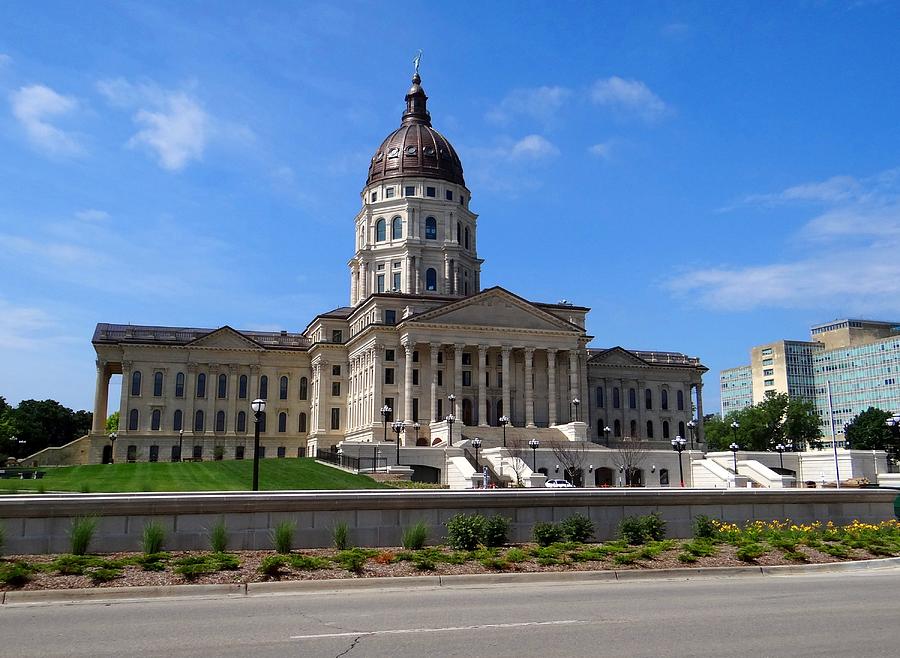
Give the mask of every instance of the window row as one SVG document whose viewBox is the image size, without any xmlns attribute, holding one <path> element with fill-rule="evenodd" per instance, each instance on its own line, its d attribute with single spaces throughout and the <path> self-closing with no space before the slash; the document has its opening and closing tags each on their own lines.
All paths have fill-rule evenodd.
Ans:
<svg viewBox="0 0 900 658">
<path fill-rule="evenodd" d="M 461 223 L 457 222 L 456 227 L 456 240 L 458 244 L 463 245 L 465 249 L 470 249 L 471 240 L 470 227 L 463 227 Z M 375 224 L 375 242 L 387 242 L 388 224 L 387 220 L 383 218 L 378 218 Z M 390 220 L 390 230 L 391 240 L 398 240 L 403 239 L 403 220 L 399 215 Z M 435 217 L 430 216 L 425 219 L 425 240 L 437 240 L 437 221 Z"/>
<path fill-rule="evenodd" d="M 133 371 L 131 378 L 131 397 L 139 397 L 142 393 L 142 371 Z M 216 379 L 216 398 L 225 399 L 228 395 L 228 386 L 227 375 L 219 374 Z M 196 380 L 195 397 L 200 398 L 207 398 L 207 374 L 199 373 Z M 155 372 L 153 379 L 153 397 L 163 397 L 163 372 Z M 185 378 L 184 373 L 180 372 L 176 374 L 175 387 L 175 398 L 185 398 Z M 247 375 L 241 375 L 238 380 L 238 399 L 244 399 L 248 398 L 248 379 Z M 289 379 L 286 375 L 279 378 L 279 399 L 288 400 L 289 384 Z M 268 376 L 264 375 L 259 378 L 258 391 L 258 398 L 268 399 Z M 301 377 L 299 384 L 299 399 L 304 400 L 308 399 L 308 381 L 307 377 Z"/>
<path fill-rule="evenodd" d="M 194 413 L 193 424 L 193 432 L 205 432 L 206 418 L 205 410 L 198 410 Z M 138 431 L 140 417 L 138 409 L 130 409 L 128 416 L 127 431 Z M 226 412 L 221 410 L 215 413 L 214 432 L 223 432 L 227 431 L 226 422 Z M 173 415 L 172 430 L 176 432 L 184 430 L 184 415 L 181 409 L 174 411 Z M 154 409 L 151 413 L 150 428 L 152 432 L 161 430 L 162 412 L 158 409 Z M 239 411 L 237 415 L 235 431 L 239 433 L 247 432 L 247 412 Z M 278 416 L 278 433 L 287 433 L 288 413 L 280 412 Z M 301 412 L 298 417 L 298 433 L 306 433 L 308 424 L 306 413 Z M 260 432 L 266 432 L 266 413 L 262 412 L 260 416 Z"/>
<path fill-rule="evenodd" d="M 417 196 L 417 186 L 413 185 L 404 185 L 402 189 L 405 197 L 412 197 Z M 424 196 L 430 198 L 437 198 L 437 188 L 433 186 L 425 186 L 424 191 Z M 397 192 L 396 188 L 392 186 L 387 186 L 384 191 L 384 198 L 394 198 Z M 445 199 L 453 202 L 454 194 L 453 190 L 445 189 Z M 407 155 L 411 157 L 416 155 L 417 146 L 409 146 L 407 149 Z M 370 193 L 370 202 L 374 203 L 378 201 L 379 196 L 377 190 Z M 465 196 L 461 194 L 459 197 L 459 203 L 465 206 Z"/>
<path fill-rule="evenodd" d="M 598 386 L 596 389 L 596 404 L 598 408 L 604 408 L 606 405 L 606 392 L 604 387 Z M 652 411 L 654 398 L 652 389 L 646 388 L 644 394 L 644 408 Z M 612 406 L 617 409 L 621 407 L 622 403 L 620 391 L 619 387 L 612 387 Z M 637 409 L 637 392 L 635 388 L 628 388 L 628 408 Z M 660 410 L 669 410 L 669 394 L 667 390 L 663 389 L 660 394 Z M 683 411 L 685 407 L 684 391 L 680 390 L 676 390 L 676 406 L 678 411 Z"/>
<path fill-rule="evenodd" d="M 642 438 L 639 432 L 637 419 L 629 421 L 629 433 L 626 437 L 633 438 L 655 439 L 655 426 L 654 421 L 650 420 L 646 421 L 645 434 Z M 623 430 L 622 422 L 618 419 L 613 422 L 613 426 L 609 429 L 614 437 L 621 438 Z M 597 424 L 597 432 L 598 438 L 603 438 L 607 431 L 607 427 L 604 422 L 604 418 L 599 418 Z M 670 433 L 670 425 L 669 421 L 662 421 L 662 439 L 669 439 L 673 438 Z M 678 424 L 678 432 L 677 436 L 685 437 L 686 424 L 681 420 Z"/>
</svg>

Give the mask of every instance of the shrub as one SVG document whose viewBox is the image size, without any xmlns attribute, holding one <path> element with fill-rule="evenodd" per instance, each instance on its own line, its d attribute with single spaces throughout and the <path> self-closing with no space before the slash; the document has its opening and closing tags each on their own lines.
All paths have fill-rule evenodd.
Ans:
<svg viewBox="0 0 900 658">
<path fill-rule="evenodd" d="M 370 556 L 370 552 L 359 548 L 351 549 L 340 551 L 334 559 L 346 570 L 356 573 L 360 573 L 364 570 L 364 566 L 367 560 Z"/>
<path fill-rule="evenodd" d="M 288 558 L 292 567 L 299 570 L 310 570 L 325 569 L 331 567 L 331 561 L 326 558 L 303 555 L 292 555 Z"/>
<path fill-rule="evenodd" d="M 630 565 L 635 563 L 639 558 L 639 554 L 636 552 L 621 552 L 623 553 L 618 553 L 613 556 L 613 563 L 620 565 Z"/>
<path fill-rule="evenodd" d="M 646 536 L 648 540 L 657 541 L 661 541 L 665 539 L 666 531 L 666 523 L 657 512 L 653 512 L 643 517 Z"/>
<path fill-rule="evenodd" d="M 639 545 L 651 541 L 660 541 L 665 538 L 666 530 L 666 522 L 661 518 L 657 512 L 646 515 L 633 517 L 627 517 L 621 522 L 619 530 L 623 539 L 632 545 Z"/>
<path fill-rule="evenodd" d="M 679 562 L 688 563 L 694 563 L 698 561 L 698 557 L 688 552 L 683 552 L 678 555 Z"/>
<path fill-rule="evenodd" d="M 349 548 L 349 527 L 347 523 L 343 521 L 339 521 L 333 528 L 332 533 L 332 540 L 335 549 L 342 551 Z"/>
<path fill-rule="evenodd" d="M 539 522 L 534 525 L 533 532 L 534 541 L 543 547 L 545 547 L 560 541 L 564 538 L 563 530 L 558 524 Z"/>
<path fill-rule="evenodd" d="M 223 459 L 225 452 L 224 446 L 218 445 L 214 447 L 214 460 L 219 461 Z"/>
<path fill-rule="evenodd" d="M 694 537 L 702 539 L 712 539 L 716 537 L 716 528 L 712 518 L 705 515 L 697 515 L 694 520 Z"/>
<path fill-rule="evenodd" d="M 292 548 L 295 529 L 295 523 L 288 521 L 282 521 L 272 530 L 271 535 L 273 546 L 277 553 L 282 554 L 287 554 L 291 552 Z"/>
<path fill-rule="evenodd" d="M 513 548 L 508 550 L 505 556 L 506 560 L 510 563 L 514 564 L 519 563 L 526 561 L 528 557 L 526 553 L 521 549 L 517 548 Z"/>
<path fill-rule="evenodd" d="M 707 539 L 696 539 L 683 545 L 683 551 L 697 558 L 715 555 L 718 549 L 712 542 Z"/>
<path fill-rule="evenodd" d="M 459 550 L 473 550 L 482 542 L 486 520 L 481 514 L 468 515 L 460 513 L 450 518 L 446 523 L 447 531 L 447 542 L 453 548 Z"/>
<path fill-rule="evenodd" d="M 851 555 L 850 549 L 841 544 L 833 543 L 824 543 L 817 548 L 819 550 L 834 557 L 843 558 L 849 558 Z"/>
<path fill-rule="evenodd" d="M 750 562 L 754 561 L 763 555 L 767 552 L 765 545 L 755 542 L 750 542 L 742 545 L 738 547 L 736 554 L 738 558 L 743 561 Z"/>
<path fill-rule="evenodd" d="M 96 584 L 108 582 L 122 575 L 122 568 L 102 567 L 99 568 L 90 570 L 86 573 L 90 578 L 92 582 Z"/>
<path fill-rule="evenodd" d="M 191 580 L 201 575 L 212 573 L 225 570 L 235 570 L 239 568 L 240 563 L 237 557 L 228 553 L 213 553 L 204 555 L 190 556 L 186 556 L 175 561 L 175 566 L 174 571 L 187 579 Z"/>
<path fill-rule="evenodd" d="M 424 571 L 431 571 L 435 569 L 437 562 L 436 557 L 433 553 L 425 551 L 420 551 L 413 555 L 412 560 L 411 560 L 415 568 Z"/>
<path fill-rule="evenodd" d="M 270 555 L 263 558 L 258 569 L 263 574 L 271 578 L 276 578 L 281 575 L 281 570 L 285 565 L 287 561 L 287 556 L 283 555 Z"/>
<path fill-rule="evenodd" d="M 142 549 L 145 555 L 157 554 L 162 552 L 163 546 L 165 539 L 165 531 L 162 525 L 155 521 L 151 521 L 144 526 L 142 537 Z"/>
<path fill-rule="evenodd" d="M 404 531 L 402 535 L 402 547 L 408 550 L 418 550 L 423 548 L 427 539 L 428 529 L 424 522 L 420 521 Z"/>
<path fill-rule="evenodd" d="M 566 539 L 573 542 L 584 542 L 592 538 L 594 531 L 594 523 L 587 517 L 581 514 L 574 514 L 561 522 L 560 526 Z"/>
<path fill-rule="evenodd" d="M 226 551 L 228 542 L 227 527 L 223 518 L 210 529 L 209 534 L 210 545 L 213 552 L 222 553 Z"/>
<path fill-rule="evenodd" d="M 485 568 L 500 571 L 507 569 L 509 564 L 505 557 L 499 556 L 494 556 L 490 557 L 487 557 L 481 560 L 481 563 Z"/>
<path fill-rule="evenodd" d="M 16 587 L 20 587 L 28 581 L 33 570 L 31 566 L 24 562 L 12 562 L 10 563 L 0 563 L 0 584 Z"/>
<path fill-rule="evenodd" d="M 82 556 L 86 554 L 95 532 L 98 521 L 97 517 L 91 516 L 86 517 L 76 517 L 73 521 L 69 532 L 70 546 L 70 552 L 74 555 Z"/>
<path fill-rule="evenodd" d="M 134 562 L 145 571 L 164 571 L 169 557 L 169 553 L 156 553 L 139 556 Z"/>
<path fill-rule="evenodd" d="M 483 543 L 489 547 L 498 547 L 506 544 L 510 525 L 509 519 L 500 515 L 494 515 L 485 521 L 484 526 Z"/>
</svg>

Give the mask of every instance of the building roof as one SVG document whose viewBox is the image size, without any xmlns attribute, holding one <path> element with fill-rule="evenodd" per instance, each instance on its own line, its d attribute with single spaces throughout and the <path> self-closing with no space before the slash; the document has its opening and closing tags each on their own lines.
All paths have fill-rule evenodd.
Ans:
<svg viewBox="0 0 900 658">
<path fill-rule="evenodd" d="M 650 364 L 659 365 L 692 367 L 706 369 L 702 364 L 699 358 L 695 357 L 691 357 L 683 353 L 639 350 L 612 347 L 614 348 L 589 348 L 588 353 L 589 359 L 594 356 L 602 354 L 611 350 L 620 349 L 624 350 L 644 361 Z"/>
<path fill-rule="evenodd" d="M 93 344 L 162 344 L 183 346 L 221 329 L 150 326 L 123 324 L 98 323 L 92 338 Z M 309 339 L 299 333 L 254 331 L 250 330 L 233 330 L 267 349 L 306 349 L 310 344 Z"/>
<path fill-rule="evenodd" d="M 420 177 L 444 180 L 465 186 L 462 164 L 455 150 L 448 140 L 431 126 L 430 114 L 427 109 L 427 97 L 420 84 L 421 80 L 417 72 L 412 79 L 413 84 L 405 96 L 407 107 L 402 116 L 401 126 L 386 137 L 371 159 L 366 185 L 385 180 L 404 177 Z"/>
</svg>

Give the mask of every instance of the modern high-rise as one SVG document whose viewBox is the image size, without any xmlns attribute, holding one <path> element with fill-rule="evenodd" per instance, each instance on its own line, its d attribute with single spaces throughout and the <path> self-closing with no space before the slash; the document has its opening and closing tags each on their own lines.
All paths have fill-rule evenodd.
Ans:
<svg viewBox="0 0 900 658">
<path fill-rule="evenodd" d="M 720 371 L 720 390 L 721 410 L 723 417 L 731 412 L 740 410 L 753 404 L 752 371 L 751 366 L 741 366 Z"/>
</svg>

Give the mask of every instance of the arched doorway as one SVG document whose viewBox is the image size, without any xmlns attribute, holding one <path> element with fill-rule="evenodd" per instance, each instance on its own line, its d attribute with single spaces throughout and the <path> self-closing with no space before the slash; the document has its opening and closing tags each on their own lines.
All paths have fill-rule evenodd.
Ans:
<svg viewBox="0 0 900 658">
<path fill-rule="evenodd" d="M 603 467 L 595 469 L 595 486 L 600 487 L 613 487 L 614 479 L 613 469 L 606 467 Z"/>
<path fill-rule="evenodd" d="M 471 399 L 467 398 L 463 398 L 462 405 L 463 415 L 462 420 L 463 424 L 469 426 L 473 425 L 473 407 Z"/>
</svg>

